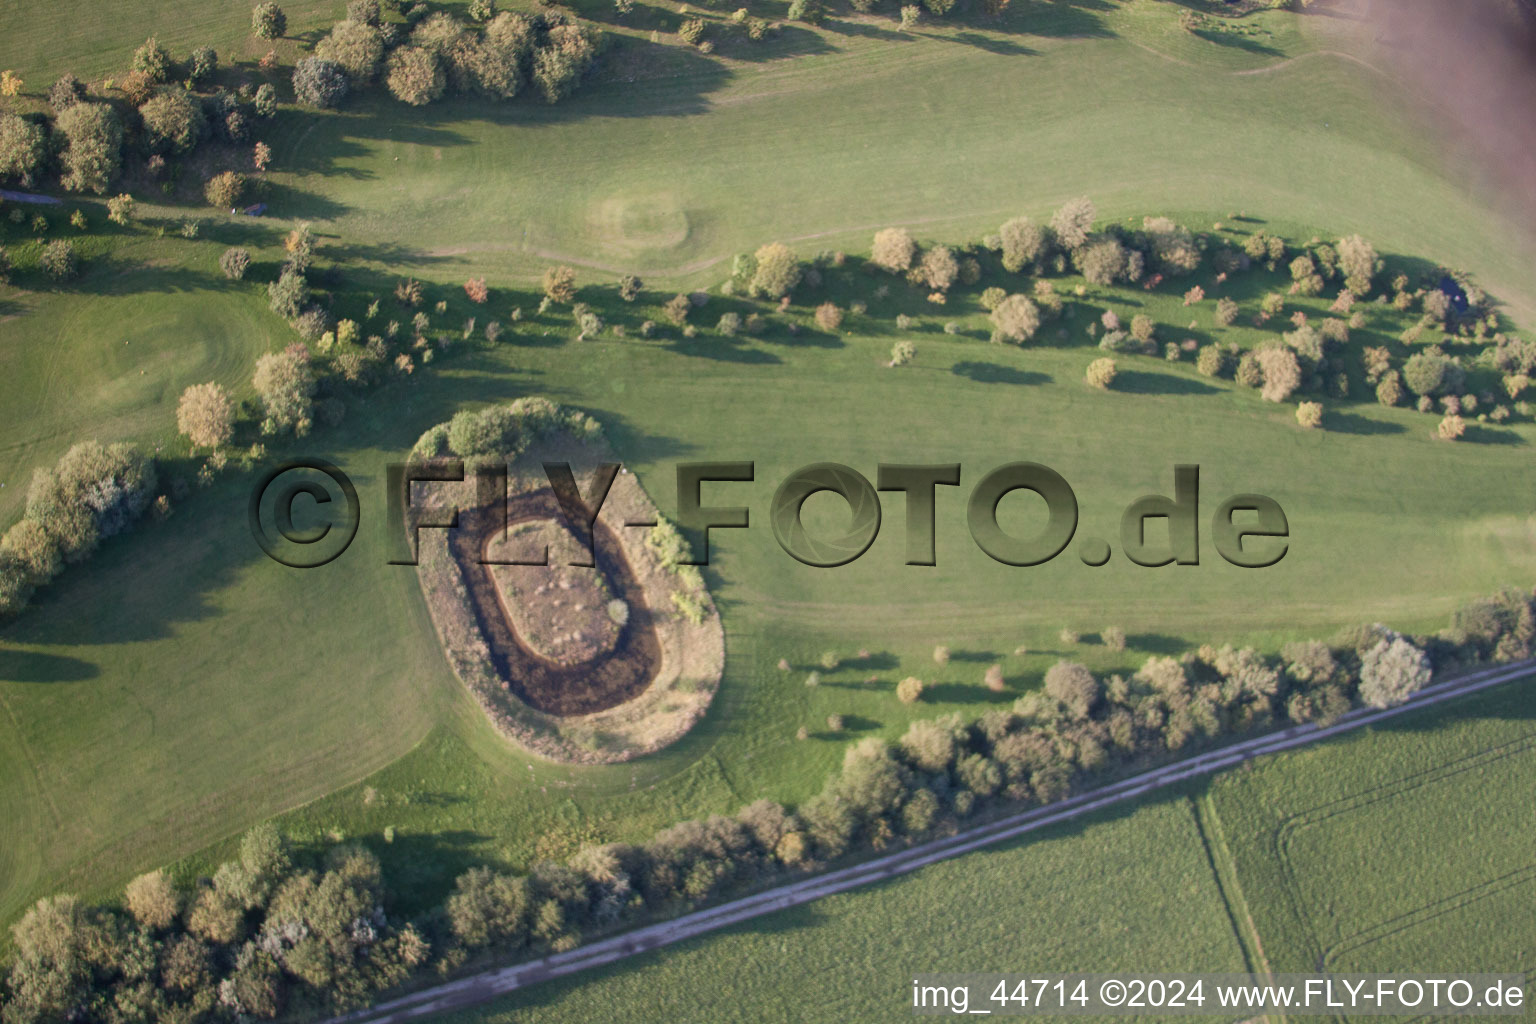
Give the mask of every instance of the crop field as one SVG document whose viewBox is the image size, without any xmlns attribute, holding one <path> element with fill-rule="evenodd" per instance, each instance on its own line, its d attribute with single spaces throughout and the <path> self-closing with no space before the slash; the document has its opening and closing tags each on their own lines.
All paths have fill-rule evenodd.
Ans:
<svg viewBox="0 0 1536 1024">
<path fill-rule="evenodd" d="M 789 1022 L 802 1020 L 887 1021 L 909 1013 L 911 977 L 924 973 L 992 971 L 1020 973 L 1110 972 L 1143 963 L 1154 948 L 1161 970 L 1247 971 L 1245 956 L 1207 856 L 1189 798 L 1171 797 L 1120 815 L 1088 819 L 1082 824 L 930 867 L 879 887 L 831 897 L 708 937 L 644 954 L 628 964 L 549 984 L 444 1019 L 458 1024 L 589 1021 L 614 1014 L 635 1024 L 680 1020 Z M 959 927 L 934 927 L 934 922 L 955 922 Z"/>
<path fill-rule="evenodd" d="M 1433 631 L 1466 599 L 1536 577 L 1536 533 L 1526 480 L 1536 425 L 1474 424 L 1458 445 L 1433 439 L 1435 418 L 1373 402 L 1354 363 L 1354 398 L 1329 404 L 1326 431 L 1300 431 L 1292 408 L 1165 359 L 1125 356 L 1114 392 L 1084 387 L 1084 366 L 1100 354 L 1083 329 L 1108 308 L 1153 316 L 1162 341 L 1258 341 L 1250 319 L 1263 293 L 1289 285 L 1284 268 L 1233 283 L 1245 318 L 1224 330 L 1169 289 L 1089 288 L 1027 348 L 992 345 L 974 287 L 937 306 L 851 262 L 824 284 L 837 303 L 869 302 L 838 331 L 777 330 L 761 337 L 638 338 L 634 329 L 676 291 L 718 286 L 734 254 L 770 241 L 863 255 L 875 229 L 904 224 L 924 241 L 964 242 L 1087 193 L 1109 221 L 1163 214 L 1236 243 L 1261 228 L 1297 240 L 1361 232 L 1397 267 L 1422 271 L 1440 262 L 1472 272 L 1515 325 L 1536 324 L 1531 240 L 1475 188 L 1412 94 L 1380 88 L 1386 73 L 1347 23 L 1263 12 L 1206 37 L 1181 31 L 1175 3 L 1016 0 L 1004 18 L 894 32 L 886 18 L 842 17 L 816 30 L 794 23 L 763 49 L 704 56 L 676 44 L 674 8 L 643 5 L 623 25 L 597 0 L 575 6 L 627 39 L 584 91 L 559 106 L 451 101 L 420 109 L 362 96 L 338 114 L 285 109 L 271 127 L 270 218 L 248 223 L 169 194 L 140 202 L 169 232 L 110 230 L 95 199 L 89 271 L 68 290 L 0 289 L 0 524 L 19 516 L 29 475 L 81 438 L 136 440 L 191 476 L 173 412 L 184 386 L 214 379 L 246 399 L 255 358 L 293 340 L 265 300 L 288 227 L 310 219 L 339 314 L 358 316 L 406 275 L 425 280 L 438 327 L 527 313 L 497 346 L 473 342 L 348 402 L 345 421 L 269 452 L 323 457 L 347 470 L 363 495 L 363 531 L 345 556 L 318 571 L 290 571 L 262 557 L 248 534 L 248 474 L 233 470 L 49 586 L 0 636 L 0 923 L 60 888 L 96 897 L 161 864 L 186 881 L 208 872 L 243 829 L 270 818 L 303 841 L 367 840 L 413 912 L 434 904 L 464 866 L 527 867 L 596 840 L 636 839 L 679 819 L 733 810 L 762 795 L 793 803 L 817 791 L 851 737 L 899 735 L 911 720 L 1002 705 L 1031 689 L 1060 656 L 1109 672 L 1209 641 L 1274 648 L 1365 620 Z M 446 665 L 412 569 L 387 565 L 384 477 L 425 428 L 467 408 L 539 393 L 592 414 L 664 512 L 673 512 L 678 461 L 754 460 L 753 483 L 709 485 L 705 503 L 751 507 L 751 529 L 713 531 L 707 578 L 726 626 L 727 670 L 708 716 L 677 745 L 630 764 L 580 768 L 539 762 L 498 737 Z M 1458 920 L 1458 955 L 1519 925 L 1469 909 L 1479 893 L 1528 893 L 1532 877 L 1516 840 L 1532 758 L 1517 697 L 1479 717 L 1468 710 L 1379 762 L 1365 748 L 1401 735 L 1388 730 L 1282 760 L 1318 777 L 1305 787 L 1271 764 L 1212 791 L 1228 837 L 1273 809 L 1285 875 L 1268 878 L 1268 852 L 1231 841 L 1239 875 L 1273 965 L 1400 963 L 1422 921 Z M 946 952 L 956 966 L 1113 966 L 1155 940 L 1180 966 L 1240 970 L 1243 958 L 1186 803 L 1176 800 L 898 882 L 918 898 L 852 895 L 646 960 L 659 971 L 707 971 L 717 956 L 759 959 L 801 942 L 860 952 L 843 1009 L 865 1006 L 919 964 L 924 916 L 961 885 L 980 923 Z M 1227 565 L 1204 538 L 1198 568 L 1085 567 L 1072 547 L 1047 566 L 1013 569 L 989 560 L 968 537 L 963 499 L 986 471 L 1013 459 L 1050 465 L 1075 488 L 1083 537 L 1117 538 L 1120 511 L 1144 493 L 1171 493 L 1174 463 L 1200 465 L 1202 525 L 1225 496 L 1254 490 L 1275 498 L 1291 517 L 1291 554 L 1262 573 Z M 881 536 L 859 562 L 830 572 L 799 565 L 775 544 L 766 511 L 779 480 L 812 461 L 963 464 L 962 487 L 939 493 L 938 566 L 903 567 L 901 505 L 888 501 Z M 248 37 L 248 7 L 153 0 L 106 19 L 84 0 L 6 9 L 0 60 L 38 87 L 66 69 L 100 82 L 152 31 L 179 52 L 207 41 L 247 72 L 264 49 Z M 568 314 L 535 315 L 538 273 L 562 261 L 629 336 L 577 340 Z M 1352 855 L 1405 841 L 1396 822 L 1413 814 L 1416 885 L 1345 892 L 1308 879 L 1342 877 Z M 1434 851 L 1479 785 L 1512 793 L 1508 808 L 1455 827 L 1488 848 L 1486 878 L 1447 878 Z M 672 1018 L 796 1019 L 771 993 L 792 979 L 764 971 L 708 1004 L 670 1006 Z M 589 1019 L 632 997 L 636 979 L 615 970 L 593 986 L 560 985 L 536 996 L 549 1019 Z M 345 9 L 335 1 L 290 4 L 286 61 Z M 1410 320 L 1374 306 L 1350 348 L 1392 343 Z M 239 243 L 258 261 L 245 282 L 223 280 L 217 254 Z M 610 301 L 618 274 L 635 272 L 648 291 L 632 308 Z M 1041 898 L 995 907 L 987 894 L 1022 877 Z M 899 704 L 893 684 L 912 673 L 930 683 L 922 705 Z M 31 234 L 0 220 L 0 243 L 33 260 Z M 1064 877 L 1093 894 L 1068 926 Z M 484 275 L 492 304 L 472 307 L 459 285 Z M 886 367 L 896 339 L 917 345 L 911 366 Z M 1312 771 L 1310 758 L 1357 758 L 1349 772 Z M 698 321 L 749 306 L 715 295 Z M 1097 912 L 1127 890 L 1139 895 L 1118 919 Z M 1096 642 L 1111 625 L 1129 634 L 1124 652 Z M 825 650 L 843 663 L 804 685 Z M 176 238 L 175 222 L 203 218 L 197 239 Z M 1007 677 L 1001 694 L 981 682 L 994 662 Z M 1015 496 L 1002 522 L 1020 524 L 1030 509 Z M 1327 301 L 1287 304 L 1319 316 Z"/>
<path fill-rule="evenodd" d="M 1498 689 L 1437 713 L 1405 716 L 1392 725 L 1262 761 L 1252 771 L 1228 773 L 1213 785 L 1208 799 L 1235 860 L 1243 894 L 1273 971 L 1391 972 L 1464 970 L 1467 963 L 1485 964 L 1489 970 L 1530 973 L 1536 937 L 1529 911 L 1536 869 L 1521 821 L 1536 794 L 1536 733 L 1529 694 L 1517 686 Z"/>
</svg>

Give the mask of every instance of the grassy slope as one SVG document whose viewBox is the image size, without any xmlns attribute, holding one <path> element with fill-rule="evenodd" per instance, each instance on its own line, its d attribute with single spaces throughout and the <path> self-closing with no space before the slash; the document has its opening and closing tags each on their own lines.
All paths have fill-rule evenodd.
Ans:
<svg viewBox="0 0 1536 1024">
<path fill-rule="evenodd" d="M 1276 971 L 1324 970 L 1379 973 L 1436 970 L 1530 971 L 1535 930 L 1528 910 L 1536 871 L 1522 818 L 1536 793 L 1536 739 L 1529 684 L 1502 688 L 1442 712 L 1409 716 L 1389 726 L 1261 762 L 1252 772 L 1234 772 L 1219 779 L 1211 792 L 1267 956 Z"/>
<path fill-rule="evenodd" d="M 924 335 L 919 365 L 902 374 L 878 370 L 888 336 L 830 347 L 767 341 L 729 347 L 613 344 L 505 349 L 374 396 L 349 427 L 316 443 L 375 486 L 385 460 L 460 404 L 542 390 L 602 414 L 665 507 L 679 456 L 758 458 L 757 509 L 786 470 L 824 456 L 870 469 L 879 458 L 964 460 L 973 473 L 1019 453 L 1062 469 L 1077 488 L 1089 529 L 1113 537 L 1111 510 L 1166 481 L 1176 458 L 1205 464 L 1209 495 L 1258 486 L 1283 500 L 1297 522 L 1331 526 L 1263 580 L 1212 564 L 1182 579 L 1189 597 L 1169 603 L 1164 578 L 1118 564 L 1092 573 L 1069 558 L 1041 570 L 1009 571 L 984 561 L 947 517 L 941 569 L 904 591 L 892 527 L 861 564 L 831 575 L 793 565 L 763 529 L 716 539 L 731 651 L 730 676 L 705 727 L 673 750 L 638 766 L 580 772 L 527 765 L 486 730 L 442 664 L 408 572 L 384 569 L 376 542 L 318 573 L 292 574 L 252 557 L 238 481 L 190 503 L 173 523 L 118 547 L 52 591 L 35 613 L 5 631 L 4 744 L 18 843 L 0 893 L 0 917 L 57 885 L 102 886 L 379 769 L 430 737 L 371 784 L 386 798 L 365 805 L 359 785 L 291 819 L 304 827 L 371 834 L 399 821 L 406 837 L 394 866 L 487 856 L 525 863 L 535 834 L 583 823 L 624 835 L 758 796 L 803 797 L 837 758 L 838 743 L 793 744 L 793 729 L 841 710 L 863 729 L 899 730 L 907 715 L 885 692 L 898 667 L 882 668 L 879 690 L 848 670 L 814 693 L 770 669 L 779 656 L 807 663 L 824 647 L 879 649 L 925 673 L 924 650 L 938 641 L 996 656 L 1025 641 L 1038 654 L 1006 663 L 1017 688 L 1056 656 L 1055 630 L 1067 622 L 1091 632 L 1110 616 L 1138 638 L 1124 660 L 1211 635 L 1274 642 L 1276 622 L 1306 633 L 1364 615 L 1434 619 L 1461 595 L 1530 575 L 1521 496 L 1486 491 L 1521 466 L 1519 445 L 1450 449 L 1422 437 L 1428 421 L 1405 413 L 1368 413 L 1403 433 L 1304 435 L 1246 394 L 1193 395 L 1190 374 L 1146 363 L 1140 396 L 1090 394 L 1077 387 L 1086 351 L 1004 352 Z M 1227 77 L 1225 71 L 1275 58 L 1192 47 L 1162 20 L 1028 3 L 1015 15 L 1020 37 L 944 31 L 910 41 L 795 29 L 783 45 L 819 52 L 714 74 L 675 54 L 667 76 L 629 94 L 600 89 L 566 107 L 445 105 L 422 114 L 369 104 L 274 137 L 283 184 L 312 195 L 274 213 L 319 216 L 362 268 L 402 264 L 442 282 L 484 271 L 499 285 L 543 264 L 545 248 L 607 265 L 714 280 L 711 264 L 769 237 L 827 236 L 802 246 L 864 245 L 870 228 L 901 220 L 957 238 L 1087 190 L 1111 213 L 1240 207 L 1371 235 L 1384 245 L 1467 263 L 1511 301 L 1522 245 L 1430 165 L 1405 123 L 1370 100 L 1372 73 L 1323 57 L 1266 75 Z M 980 706 L 982 662 L 957 660 L 927 713 Z M 913 438 L 895 450 L 887 441 L 894 408 Z M 119 306 L 89 309 L 108 338 Z M 1000 382 L 950 372 L 970 362 Z M 169 406 L 140 405 L 143 429 Z M 1222 75 L 1179 62 L 1215 57 Z M 154 401 L 175 396 L 168 376 Z M 1447 539 L 1447 517 L 1467 524 Z"/>
<path fill-rule="evenodd" d="M 919 973 L 999 971 L 1011 973 L 1137 970 L 1245 971 L 1246 966 L 1186 800 L 1175 798 L 1136 810 L 924 869 L 911 877 L 765 917 L 747 925 L 503 999 L 447 1019 L 457 1024 L 588 1021 L 609 1017 L 639 1024 L 652 1021 L 888 1021 L 910 1012 L 910 979 Z"/>
</svg>

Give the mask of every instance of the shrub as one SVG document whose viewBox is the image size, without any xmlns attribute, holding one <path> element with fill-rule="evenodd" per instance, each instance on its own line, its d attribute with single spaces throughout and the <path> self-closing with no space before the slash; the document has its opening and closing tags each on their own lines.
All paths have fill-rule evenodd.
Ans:
<svg viewBox="0 0 1536 1024">
<path fill-rule="evenodd" d="M 1200 252 L 1190 231 L 1166 217 L 1144 217 L 1143 228 L 1151 245 L 1151 254 L 1159 271 L 1170 276 L 1186 275 L 1196 269 L 1200 261 Z"/>
<path fill-rule="evenodd" d="M 1458 440 L 1464 435 L 1466 428 L 1465 420 L 1458 414 L 1452 413 L 1445 416 L 1437 428 L 1438 437 L 1443 440 Z"/>
<path fill-rule="evenodd" d="M 1078 663 L 1061 660 L 1045 672 L 1044 689 L 1047 695 L 1066 706 L 1069 714 L 1076 719 L 1084 719 L 1088 717 L 1099 700 L 1102 692 L 1099 682 L 1086 667 Z"/>
<path fill-rule="evenodd" d="M 277 280 L 268 285 L 269 305 L 273 312 L 287 320 L 296 320 L 309 298 L 309 290 L 302 273 L 291 267 L 285 267 Z"/>
<path fill-rule="evenodd" d="M 924 689 L 924 683 L 918 678 L 909 676 L 901 680 L 896 687 L 896 696 L 902 703 L 911 704 L 915 703 L 921 699 Z"/>
<path fill-rule="evenodd" d="M 149 506 L 156 484 L 154 462 L 129 444 L 105 446 L 92 440 L 72 446 L 54 468 L 36 470 L 27 495 L 26 518 L 39 524 L 66 561 L 78 561 L 89 553 L 101 538 L 120 533 Z"/>
<path fill-rule="evenodd" d="M 754 253 L 757 266 L 752 278 L 750 287 L 753 294 L 771 298 L 779 298 L 785 295 L 798 284 L 801 276 L 801 268 L 795 252 L 782 243 L 774 242 L 761 247 Z"/>
<path fill-rule="evenodd" d="M 1011 295 L 1002 300 L 991 312 L 990 318 L 998 338 L 1016 344 L 1022 344 L 1032 338 L 1040 325 L 1039 309 L 1031 299 L 1023 295 Z"/>
<path fill-rule="evenodd" d="M 917 250 L 916 244 L 910 233 L 904 228 L 886 228 L 875 234 L 871 256 L 871 262 L 882 269 L 897 273 L 906 271 L 912 266 Z"/>
<path fill-rule="evenodd" d="M 1125 248 L 1117 238 L 1105 237 L 1073 250 L 1073 261 L 1078 270 L 1089 283 L 1107 287 L 1127 274 L 1127 256 Z"/>
<path fill-rule="evenodd" d="M 192 95 L 179 88 L 167 87 L 160 90 L 140 110 L 146 134 L 146 145 L 152 153 L 187 153 L 197 146 L 206 132 L 206 121 L 201 106 Z"/>
<path fill-rule="evenodd" d="M 1394 634 L 1381 640 L 1361 655 L 1359 694 L 1363 702 L 1372 707 L 1385 708 L 1401 704 L 1426 684 L 1432 675 L 1428 656 L 1403 637 Z"/>
<path fill-rule="evenodd" d="M 260 117 L 269 118 L 275 115 L 278 107 L 276 89 L 269 83 L 263 83 L 255 92 L 252 105 L 255 113 Z"/>
<path fill-rule="evenodd" d="M 949 647 L 944 645 L 939 645 L 934 648 L 932 657 L 935 663 L 940 666 L 944 666 L 948 664 L 950 660 L 951 654 Z"/>
<path fill-rule="evenodd" d="M 43 168 L 47 157 L 46 135 L 42 127 L 30 120 L 12 114 L 0 115 L 0 180 L 11 180 L 25 188 L 31 187 Z"/>
<path fill-rule="evenodd" d="M 1065 646 L 1072 646 L 1077 644 L 1080 640 L 1080 636 L 1078 632 L 1070 628 L 1064 627 L 1058 634 L 1059 641 Z"/>
<path fill-rule="evenodd" d="M 995 310 L 1004 300 L 1007 296 L 1006 291 L 1000 287 L 992 286 L 984 290 L 978 299 L 983 308 L 989 311 Z"/>
<path fill-rule="evenodd" d="M 440 61 L 435 54 L 416 46 L 401 46 L 390 53 L 386 69 L 386 86 L 394 97 L 404 103 L 419 106 L 433 102 L 442 96 L 447 86 L 447 80 Z"/>
<path fill-rule="evenodd" d="M 734 337 L 741 329 L 741 316 L 734 312 L 727 312 L 720 317 L 716 328 L 718 333 L 727 337 Z"/>
<path fill-rule="evenodd" d="M 268 0 L 255 5 L 252 14 L 252 32 L 259 40 L 274 40 L 284 36 L 287 27 L 286 16 L 281 7 Z"/>
<path fill-rule="evenodd" d="M 1085 375 L 1086 382 L 1093 387 L 1106 390 L 1111 387 L 1117 374 L 1117 362 L 1111 358 L 1105 357 L 1094 360 L 1088 365 Z"/>
<path fill-rule="evenodd" d="M 1131 320 L 1130 333 L 1133 338 L 1144 344 L 1153 340 L 1155 333 L 1155 324 L 1151 317 L 1144 314 L 1138 314 Z"/>
<path fill-rule="evenodd" d="M 1123 628 L 1112 626 L 1102 630 L 1100 635 L 1103 646 L 1109 650 L 1119 652 L 1125 649 L 1127 639 Z"/>
<path fill-rule="evenodd" d="M 309 427 L 315 384 L 308 357 L 302 345 L 295 344 L 278 353 L 268 353 L 258 359 L 252 383 L 267 416 L 262 429 L 268 433 L 291 430 L 303 435 Z"/>
<path fill-rule="evenodd" d="M 156 38 L 152 36 L 133 54 L 132 69 L 143 72 L 156 82 L 164 82 L 169 78 L 171 69 L 171 58 L 169 52 L 159 44 Z"/>
<path fill-rule="evenodd" d="M 959 272 L 959 265 L 952 251 L 946 247 L 941 245 L 931 247 L 923 253 L 918 273 L 927 286 L 940 292 L 945 292 L 954 284 Z"/>
<path fill-rule="evenodd" d="M 109 105 L 97 103 L 79 103 L 71 106 L 58 115 L 55 124 L 56 132 L 65 139 L 65 147 L 61 156 L 63 168 L 62 185 L 70 191 L 88 191 L 104 194 L 121 165 L 122 125 Z"/>
<path fill-rule="evenodd" d="M 1345 276 L 1345 283 L 1349 293 L 1362 298 L 1370 292 L 1378 258 L 1374 248 L 1359 235 L 1352 235 L 1337 241 L 1336 250 L 1339 268 Z"/>
<path fill-rule="evenodd" d="M 1051 228 L 1058 243 L 1067 250 L 1076 250 L 1086 244 L 1096 215 L 1094 204 L 1088 197 L 1080 197 L 1069 201 L 1054 213 L 1051 220 Z"/>
<path fill-rule="evenodd" d="M 1049 242 L 1046 230 L 1027 217 L 1016 217 L 1005 222 L 1000 228 L 999 237 L 1003 265 L 1006 270 L 1017 273 L 1026 267 L 1040 263 L 1047 255 Z"/>
<path fill-rule="evenodd" d="M 1229 326 L 1236 321 L 1239 314 L 1239 306 L 1235 301 L 1229 298 L 1223 297 L 1216 302 L 1214 318 L 1217 324 L 1224 327 Z"/>
<path fill-rule="evenodd" d="M 244 176 L 234 171 L 225 171 L 215 175 L 206 182 L 204 192 L 207 202 L 212 206 L 220 208 L 235 208 L 240 202 L 246 190 L 246 180 Z"/>
<path fill-rule="evenodd" d="M 1437 351 L 1423 351 L 1410 356 L 1403 366 L 1402 373 L 1403 382 L 1414 394 L 1422 396 L 1436 396 L 1447 390 L 1446 386 L 1451 376 L 1450 369 L 1450 360 Z"/>
<path fill-rule="evenodd" d="M 474 22 L 483 23 L 489 21 L 495 13 L 495 5 L 494 0 L 470 0 L 467 10 L 469 16 Z"/>
<path fill-rule="evenodd" d="M 1296 414 L 1297 422 L 1304 428 L 1317 428 L 1321 426 L 1323 418 L 1323 409 L 1320 403 L 1304 401 L 1298 404 Z"/>
<path fill-rule="evenodd" d="M 576 274 L 575 269 L 568 266 L 554 266 L 546 269 L 542 281 L 542 286 L 545 296 L 554 302 L 569 303 L 574 300 L 577 290 L 575 282 Z"/>
<path fill-rule="evenodd" d="M 1261 397 L 1266 401 L 1283 402 L 1300 386 L 1301 372 L 1295 353 L 1289 348 L 1277 343 L 1269 343 L 1257 350 L 1256 359 L 1262 375 Z"/>
<path fill-rule="evenodd" d="M 250 265 L 251 259 L 249 251 L 239 247 L 231 247 L 222 254 L 220 260 L 220 268 L 227 278 L 231 280 L 242 280 Z"/>
<path fill-rule="evenodd" d="M 218 383 L 210 382 L 204 384 L 189 386 L 181 395 L 176 414 L 178 431 L 187 438 L 194 448 L 217 448 L 229 443 L 233 429 L 234 407 L 226 391 Z"/>
<path fill-rule="evenodd" d="M 65 240 L 55 240 L 44 247 L 40 259 L 41 265 L 50 277 L 58 281 L 71 279 L 78 273 L 79 267 L 78 255 L 72 242 Z"/>
<path fill-rule="evenodd" d="M 595 38 L 578 25 L 560 25 L 548 30 L 545 45 L 535 51 L 533 63 L 533 78 L 547 101 L 552 104 L 570 93 L 591 64 L 596 52 Z"/>
<path fill-rule="evenodd" d="M 703 40 L 707 27 L 705 21 L 695 18 L 686 20 L 680 25 L 678 32 L 679 37 L 686 43 L 692 46 L 696 46 Z"/>
<path fill-rule="evenodd" d="M 321 109 L 330 109 L 339 106 L 349 92 L 349 82 L 346 71 L 341 65 L 316 56 L 302 58 L 296 63 L 292 78 L 292 85 L 298 102 Z"/>
<path fill-rule="evenodd" d="M 1199 373 L 1208 377 L 1219 377 L 1224 375 L 1228 368 L 1228 360 L 1226 351 L 1220 346 L 1215 344 L 1209 344 L 1200 349 L 1196 362 L 1196 368 Z"/>
<path fill-rule="evenodd" d="M 394 290 L 396 300 L 408 308 L 414 308 L 420 305 L 424 297 L 424 291 L 422 283 L 412 278 L 399 281 Z"/>
<path fill-rule="evenodd" d="M 47 103 L 56 114 L 74 104 L 85 100 L 87 93 L 84 83 L 71 73 L 65 73 L 51 86 L 47 95 Z"/>
<path fill-rule="evenodd" d="M 483 304 L 487 302 L 490 294 L 485 278 L 472 278 L 466 281 L 463 286 L 466 296 L 473 302 L 477 304 Z"/>
<path fill-rule="evenodd" d="M 787 12 L 787 17 L 791 20 L 801 21 L 813 25 L 821 23 L 825 16 L 823 7 L 819 0 L 792 0 Z"/>
<path fill-rule="evenodd" d="M 830 333 L 838 330 L 843 320 L 843 312 L 835 303 L 828 301 L 818 306 L 814 315 L 815 322 L 820 329 Z"/>
<path fill-rule="evenodd" d="M 187 77 L 194 85 L 201 84 L 217 70 L 218 62 L 217 52 L 212 47 L 202 46 L 193 49 L 189 56 L 187 67 Z"/>
<path fill-rule="evenodd" d="M 673 325 L 681 325 L 685 323 L 692 307 L 691 302 L 686 294 L 678 294 L 668 301 L 663 307 L 663 313 Z"/>
<path fill-rule="evenodd" d="M 894 368 L 909 364 L 915 356 L 915 345 L 908 341 L 898 341 L 892 347 L 889 365 Z"/>
<path fill-rule="evenodd" d="M 1002 692 L 1005 688 L 1005 678 L 1001 665 L 993 664 L 986 669 L 983 681 L 988 690 L 992 692 Z"/>
<path fill-rule="evenodd" d="M 636 275 L 624 275 L 619 282 L 619 295 L 624 302 L 631 303 L 637 300 L 643 290 L 643 281 Z"/>
</svg>

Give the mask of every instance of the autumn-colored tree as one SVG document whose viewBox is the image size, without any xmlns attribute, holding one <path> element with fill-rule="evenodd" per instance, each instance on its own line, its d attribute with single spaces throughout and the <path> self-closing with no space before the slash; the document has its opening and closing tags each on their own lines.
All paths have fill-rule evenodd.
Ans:
<svg viewBox="0 0 1536 1024">
<path fill-rule="evenodd" d="M 917 251 L 916 242 L 905 228 L 887 228 L 877 233 L 874 237 L 871 260 L 875 265 L 892 272 L 904 272 L 911 267 Z"/>
<path fill-rule="evenodd" d="M 178 402 L 177 423 L 179 432 L 188 438 L 193 447 L 218 448 L 228 443 L 232 435 L 234 408 L 227 391 L 215 381 L 187 387 Z"/>
<path fill-rule="evenodd" d="M 568 266 L 555 266 L 547 269 L 543 275 L 542 284 L 544 294 L 552 301 L 560 303 L 569 303 L 573 301 L 577 291 L 575 282 L 576 274 L 575 269 Z"/>
</svg>

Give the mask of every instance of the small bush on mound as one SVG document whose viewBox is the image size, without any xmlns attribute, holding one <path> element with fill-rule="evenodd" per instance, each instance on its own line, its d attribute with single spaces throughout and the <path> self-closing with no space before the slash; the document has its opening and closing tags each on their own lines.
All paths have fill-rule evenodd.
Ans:
<svg viewBox="0 0 1536 1024">
<path fill-rule="evenodd" d="M 1117 375 L 1118 369 L 1116 360 L 1106 357 L 1092 361 L 1088 366 L 1085 375 L 1086 382 L 1093 387 L 1104 390 L 1110 389 Z"/>
</svg>

